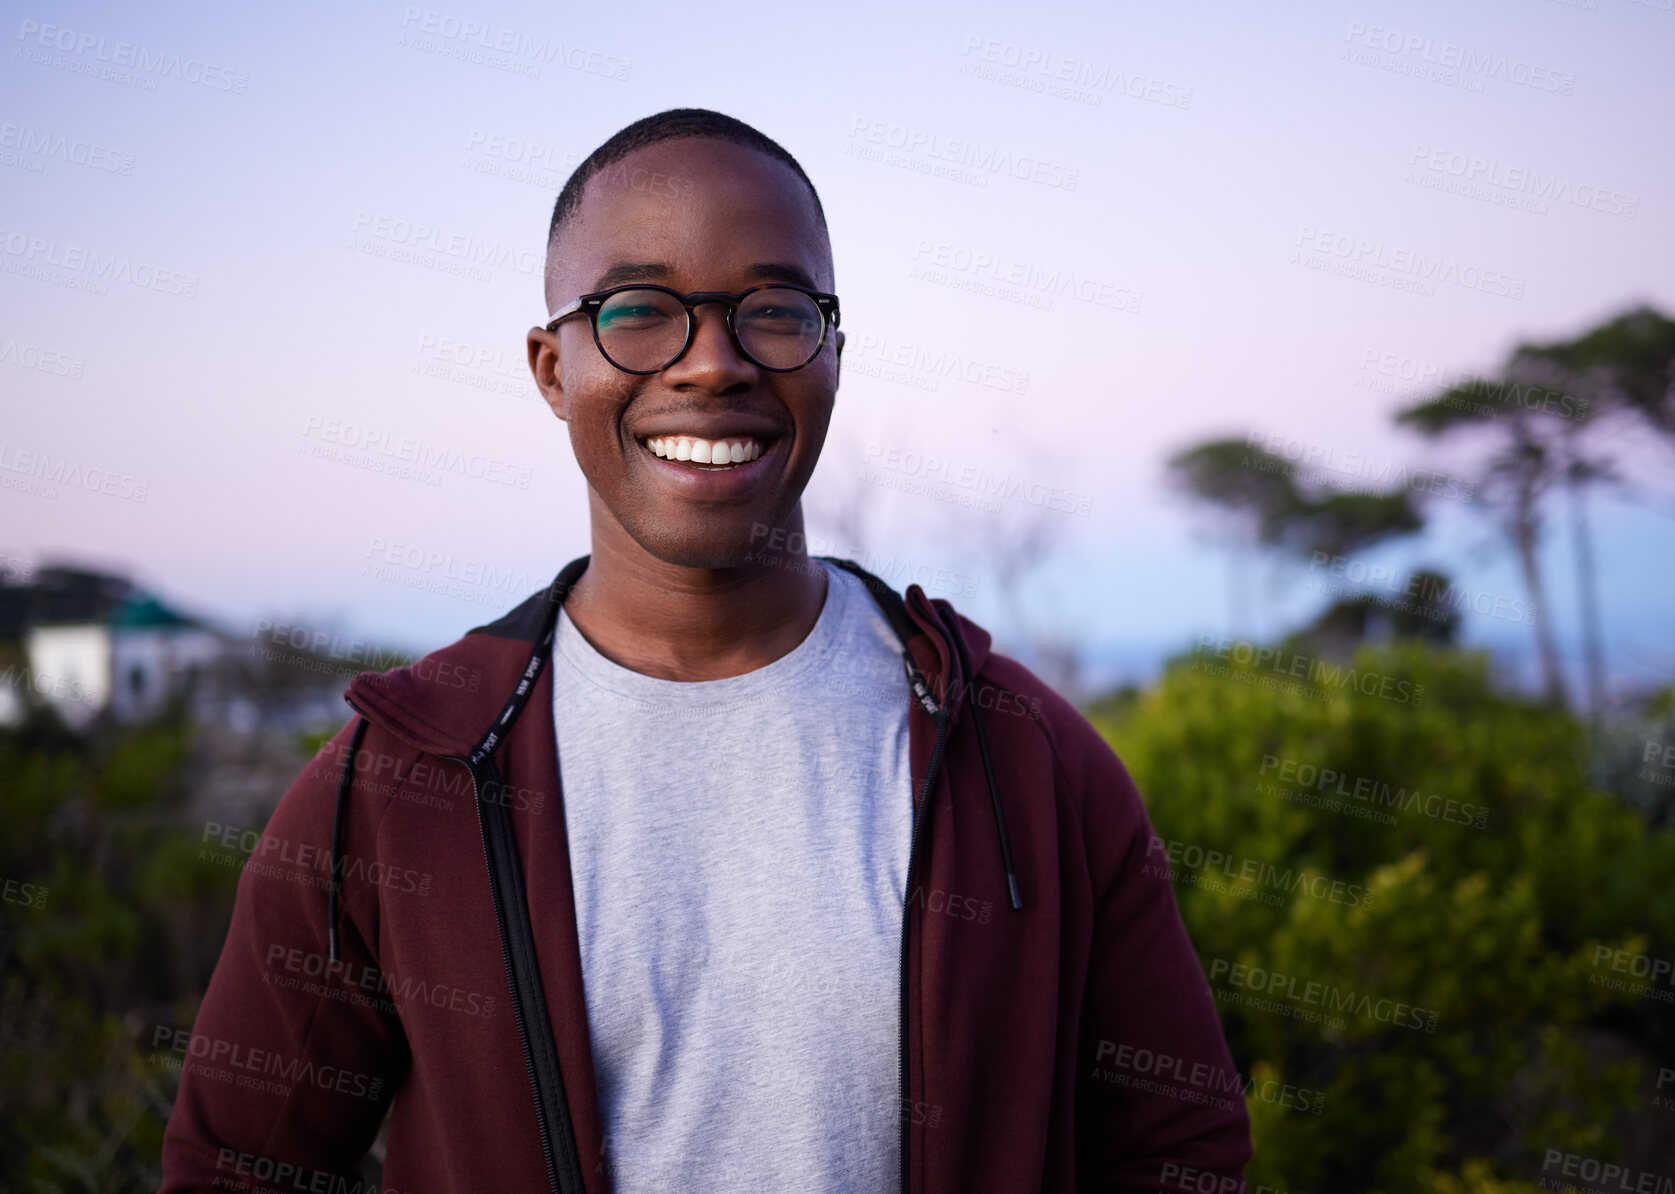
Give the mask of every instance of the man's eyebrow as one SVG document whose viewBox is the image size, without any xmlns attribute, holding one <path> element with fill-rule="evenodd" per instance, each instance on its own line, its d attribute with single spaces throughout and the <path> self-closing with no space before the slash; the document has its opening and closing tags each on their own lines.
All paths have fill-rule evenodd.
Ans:
<svg viewBox="0 0 1675 1194">
<path fill-rule="evenodd" d="M 668 264 L 653 262 L 622 262 L 610 266 L 597 277 L 592 289 L 598 291 L 633 282 L 665 282 L 674 270 Z M 763 262 L 751 265 L 745 272 L 752 280 L 787 282 L 818 290 L 809 271 L 794 263 Z"/>
<path fill-rule="evenodd" d="M 661 263 L 618 263 L 611 266 L 598 276 L 593 287 L 595 291 L 608 289 L 614 286 L 630 282 L 649 281 L 660 281 L 667 278 L 672 271 L 669 266 Z"/>
<path fill-rule="evenodd" d="M 800 266 L 789 263 L 769 263 L 755 263 L 746 271 L 751 277 L 765 281 L 787 282 L 818 290 L 810 274 Z"/>
</svg>

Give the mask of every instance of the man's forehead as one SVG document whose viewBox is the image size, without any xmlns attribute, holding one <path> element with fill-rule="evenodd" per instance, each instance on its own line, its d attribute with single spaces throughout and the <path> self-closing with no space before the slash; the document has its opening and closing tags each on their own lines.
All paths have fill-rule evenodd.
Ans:
<svg viewBox="0 0 1675 1194">
<path fill-rule="evenodd" d="M 673 264 L 661 261 L 622 261 L 614 261 L 592 279 L 592 289 L 599 290 L 636 282 L 668 284 L 678 279 L 679 270 Z M 795 261 L 760 261 L 744 266 L 740 274 L 752 284 L 778 282 L 786 282 L 817 290 L 816 280 L 807 268 Z"/>
<path fill-rule="evenodd" d="M 577 213 L 605 204 L 638 199 L 667 199 L 678 205 L 690 202 L 701 188 L 778 205 L 819 225 L 810 188 L 790 166 L 755 148 L 715 138 L 682 137 L 637 148 L 616 161 L 598 168 L 583 187 Z"/>
<path fill-rule="evenodd" d="M 697 246 L 708 256 L 734 248 L 745 258 L 737 267 L 752 275 L 752 281 L 790 281 L 817 289 L 830 270 L 830 247 L 812 195 L 794 170 L 757 150 L 723 141 L 687 138 L 644 147 L 607 166 L 590 178 L 575 210 L 551 248 L 551 279 L 575 293 L 636 281 L 669 282 Z M 748 243 L 716 245 L 713 234 L 730 226 L 747 228 Z"/>
</svg>

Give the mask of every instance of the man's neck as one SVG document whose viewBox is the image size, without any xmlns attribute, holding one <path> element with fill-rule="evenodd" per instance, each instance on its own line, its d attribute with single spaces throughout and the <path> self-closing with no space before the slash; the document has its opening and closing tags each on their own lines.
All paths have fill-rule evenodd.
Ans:
<svg viewBox="0 0 1675 1194">
<path fill-rule="evenodd" d="M 699 569 L 670 564 L 650 555 L 617 526 L 609 530 L 596 526 L 590 563 L 566 602 L 565 611 L 585 639 L 600 653 L 618 665 L 656 678 L 680 681 L 714 680 L 744 674 L 776 661 L 799 645 L 815 626 L 826 599 L 826 569 L 804 552 L 775 551 L 771 558 L 724 569 Z M 793 542 L 802 543 L 800 511 L 795 519 Z"/>
</svg>

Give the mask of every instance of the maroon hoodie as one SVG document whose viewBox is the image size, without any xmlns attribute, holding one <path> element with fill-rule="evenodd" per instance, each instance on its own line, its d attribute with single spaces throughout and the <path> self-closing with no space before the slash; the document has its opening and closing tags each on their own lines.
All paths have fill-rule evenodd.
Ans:
<svg viewBox="0 0 1675 1194">
<path fill-rule="evenodd" d="M 593 1075 L 546 660 L 559 603 L 586 565 L 585 556 L 510 613 L 411 665 L 356 677 L 345 696 L 357 713 L 286 792 L 245 866 L 226 943 L 192 1032 L 169 1034 L 183 1073 L 163 1146 L 164 1193 L 217 1189 L 355 1191 L 357 1166 L 390 1111 L 384 1189 L 395 1191 L 609 1191 L 611 1167 Z M 1145 864 L 1152 829 L 1127 771 L 1087 720 L 1019 663 L 989 650 L 989 634 L 914 584 L 903 597 L 845 561 L 862 578 L 903 641 L 916 809 L 904 921 L 901 1004 L 903 1190 L 933 1192 L 1237 1190 L 1250 1153 L 1247 1112 L 1204 974 L 1182 924 L 1166 873 Z M 520 861 L 535 958 L 520 961 L 501 921 L 517 911 Z"/>
</svg>

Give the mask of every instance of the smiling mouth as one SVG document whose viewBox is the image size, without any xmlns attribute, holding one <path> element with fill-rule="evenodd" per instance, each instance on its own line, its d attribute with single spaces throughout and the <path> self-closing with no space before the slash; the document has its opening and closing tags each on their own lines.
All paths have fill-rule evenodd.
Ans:
<svg viewBox="0 0 1675 1194">
<path fill-rule="evenodd" d="M 752 436 L 729 437 L 713 439 L 687 435 L 666 435 L 646 438 L 641 441 L 654 455 L 706 471 L 725 471 L 759 458 L 765 450 L 764 442 Z"/>
</svg>

